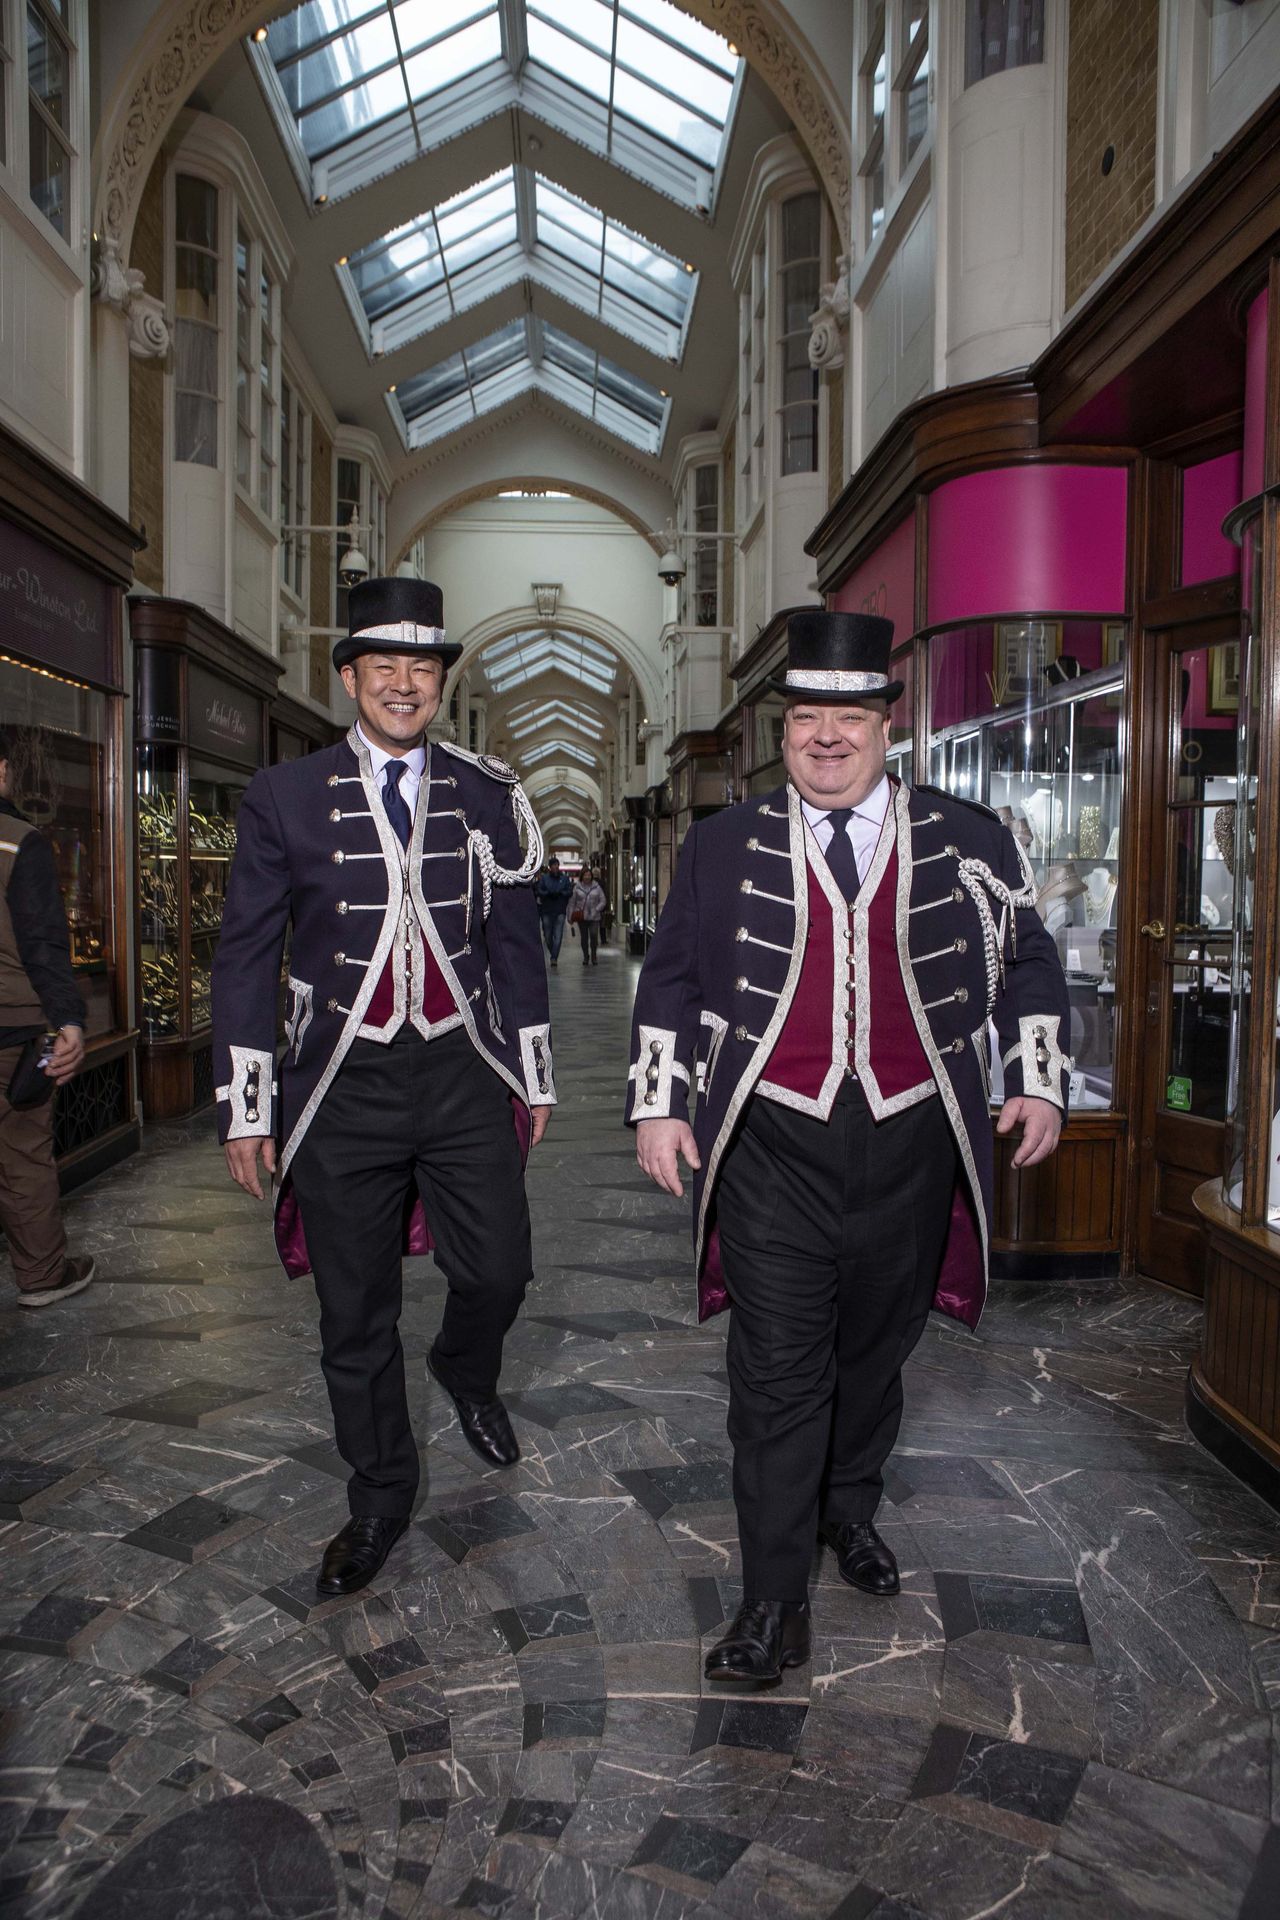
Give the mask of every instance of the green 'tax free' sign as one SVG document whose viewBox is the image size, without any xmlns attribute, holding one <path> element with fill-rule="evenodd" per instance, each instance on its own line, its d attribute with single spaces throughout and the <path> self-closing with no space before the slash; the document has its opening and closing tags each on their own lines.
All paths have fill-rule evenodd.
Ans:
<svg viewBox="0 0 1280 1920">
<path fill-rule="evenodd" d="M 1170 1075 L 1167 1080 L 1166 1104 L 1169 1109 L 1190 1112 L 1192 1104 L 1192 1081 L 1189 1077 Z"/>
</svg>

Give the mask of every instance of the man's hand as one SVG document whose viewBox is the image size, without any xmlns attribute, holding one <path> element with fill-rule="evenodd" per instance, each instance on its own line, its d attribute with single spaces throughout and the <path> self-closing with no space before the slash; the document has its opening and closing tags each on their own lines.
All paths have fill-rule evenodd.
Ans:
<svg viewBox="0 0 1280 1920">
<path fill-rule="evenodd" d="M 1010 1162 L 1014 1170 L 1029 1168 L 1048 1158 L 1057 1146 L 1062 1126 L 1062 1112 L 1055 1104 L 1032 1096 L 1017 1096 L 1005 1101 L 996 1128 L 998 1134 L 1007 1135 L 1020 1123 L 1022 1127 L 1022 1137 Z"/>
<path fill-rule="evenodd" d="M 83 1031 L 78 1025 L 68 1025 L 61 1029 L 52 1050 L 49 1062 L 44 1070 L 59 1087 L 73 1078 L 83 1065 L 85 1050 Z"/>
<path fill-rule="evenodd" d="M 701 1163 L 693 1132 L 688 1123 L 680 1120 L 656 1118 L 640 1121 L 637 1126 L 637 1160 L 644 1173 L 656 1184 L 676 1197 L 682 1198 L 684 1193 L 678 1166 L 678 1156 L 682 1156 L 690 1170 L 699 1170 Z"/>
<path fill-rule="evenodd" d="M 227 1141 L 225 1145 L 226 1160 L 232 1179 L 254 1198 L 260 1200 L 264 1197 L 257 1167 L 257 1155 L 261 1154 L 263 1166 L 269 1176 L 275 1173 L 277 1161 L 276 1141 L 270 1136 L 248 1136 Z"/>
<path fill-rule="evenodd" d="M 531 1107 L 531 1128 L 530 1151 L 539 1144 L 545 1133 L 553 1110 L 549 1104 Z"/>
</svg>

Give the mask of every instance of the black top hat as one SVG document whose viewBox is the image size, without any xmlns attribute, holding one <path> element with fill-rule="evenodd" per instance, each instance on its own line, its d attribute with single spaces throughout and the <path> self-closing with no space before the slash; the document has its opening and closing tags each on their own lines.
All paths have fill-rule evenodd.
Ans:
<svg viewBox="0 0 1280 1920">
<path fill-rule="evenodd" d="M 440 587 L 428 581 L 395 577 L 369 579 L 350 588 L 348 603 L 349 634 L 335 643 L 332 656 L 334 666 L 340 668 L 362 654 L 373 652 L 420 653 L 440 657 L 446 670 L 462 653 L 461 643 L 446 643 L 443 621 L 443 597 Z"/>
<path fill-rule="evenodd" d="M 766 684 L 790 698 L 811 701 L 847 701 L 862 695 L 893 702 L 904 691 L 904 682 L 889 678 L 888 667 L 894 629 L 892 621 L 878 616 L 804 608 L 791 613 L 786 624 L 788 655 L 785 674 L 772 677 Z"/>
</svg>

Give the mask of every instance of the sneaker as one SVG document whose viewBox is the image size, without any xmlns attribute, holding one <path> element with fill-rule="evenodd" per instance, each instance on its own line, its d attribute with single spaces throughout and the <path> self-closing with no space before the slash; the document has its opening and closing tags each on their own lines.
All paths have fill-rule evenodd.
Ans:
<svg viewBox="0 0 1280 1920">
<path fill-rule="evenodd" d="M 31 1309 L 46 1307 L 79 1293 L 90 1285 L 95 1275 L 95 1261 L 91 1256 L 66 1259 L 61 1279 L 56 1284 L 39 1289 L 19 1290 L 18 1306 Z"/>
</svg>

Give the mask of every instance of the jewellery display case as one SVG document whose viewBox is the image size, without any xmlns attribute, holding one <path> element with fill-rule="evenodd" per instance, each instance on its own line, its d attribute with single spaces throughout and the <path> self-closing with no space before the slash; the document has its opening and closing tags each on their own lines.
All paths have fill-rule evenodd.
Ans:
<svg viewBox="0 0 1280 1920">
<path fill-rule="evenodd" d="M 989 806 L 1008 824 L 1027 855 L 1037 888 L 1036 909 L 1055 942 L 1067 977 L 1071 1012 L 1069 1050 L 1075 1062 L 1071 1093 L 1073 1111 L 1114 1106 L 1116 964 L 1123 751 L 1121 734 L 1123 629 L 1118 623 L 1025 621 L 988 623 L 933 634 L 929 643 L 930 781 L 951 792 Z M 993 1075 L 992 1104 L 1002 1100 L 1002 1075 Z"/>
<path fill-rule="evenodd" d="M 137 692 L 136 766 L 139 992 L 142 1035 L 141 1062 L 144 1111 L 153 1118 L 174 1118 L 212 1101 L 211 976 L 222 920 L 240 803 L 254 771 L 267 762 L 269 702 L 278 678 L 278 667 L 195 608 L 169 601 L 133 602 Z"/>
</svg>

